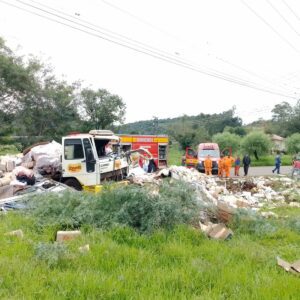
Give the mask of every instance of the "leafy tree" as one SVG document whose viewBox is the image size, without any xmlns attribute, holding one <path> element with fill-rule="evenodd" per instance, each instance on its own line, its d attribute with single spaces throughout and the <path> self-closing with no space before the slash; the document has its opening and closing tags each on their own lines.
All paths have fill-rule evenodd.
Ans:
<svg viewBox="0 0 300 300">
<path fill-rule="evenodd" d="M 126 105 L 123 101 L 119 96 L 110 94 L 107 90 L 103 89 L 99 89 L 95 91 L 91 89 L 84 89 L 81 93 L 80 98 L 84 116 L 85 119 L 92 128 L 101 129 L 107 128 L 117 122 L 123 123 L 126 109 Z"/>
<path fill-rule="evenodd" d="M 286 146 L 289 153 L 294 154 L 300 153 L 300 133 L 295 133 L 286 139 Z"/>
<path fill-rule="evenodd" d="M 262 132 L 252 132 L 250 133 L 244 137 L 241 143 L 241 148 L 242 146 L 243 151 L 249 154 L 254 154 L 256 150 L 257 155 L 262 155 L 266 154 L 270 151 L 271 145 L 271 141 L 269 137 L 265 134 Z"/>
<path fill-rule="evenodd" d="M 247 133 L 246 129 L 242 126 L 233 127 L 229 126 L 227 126 L 225 127 L 223 132 L 228 132 L 232 134 L 235 134 L 241 136 L 245 136 Z"/>
<path fill-rule="evenodd" d="M 285 122 L 289 121 L 292 115 L 293 109 L 289 103 L 287 102 L 283 102 L 279 104 L 276 104 L 274 108 L 272 110 L 273 115 L 272 116 L 272 120 L 276 122 Z"/>
<path fill-rule="evenodd" d="M 12 51 L 5 46 L 4 42 L 0 38 L 0 109 L 1 127 L 0 134 L 11 134 L 23 136 L 23 146 L 42 139 L 59 138 L 66 133 L 79 127 L 81 122 L 77 111 L 77 106 L 75 102 L 74 92 L 78 85 L 74 84 L 70 85 L 63 81 L 56 79 L 52 72 L 51 68 L 47 67 L 38 59 L 31 57 L 25 61 L 24 58 L 16 56 Z"/>
<path fill-rule="evenodd" d="M 233 153 L 236 153 L 238 150 L 240 146 L 240 143 L 241 139 L 238 135 L 227 132 L 222 132 L 224 133 L 219 133 L 213 136 L 212 138 L 213 142 L 218 143 L 219 146 L 221 151 L 226 148 L 231 148 Z"/>
<path fill-rule="evenodd" d="M 195 132 L 191 132 L 184 134 L 180 134 L 176 135 L 176 139 L 179 143 L 182 150 L 184 150 L 188 147 L 191 147 L 195 145 Z"/>
</svg>

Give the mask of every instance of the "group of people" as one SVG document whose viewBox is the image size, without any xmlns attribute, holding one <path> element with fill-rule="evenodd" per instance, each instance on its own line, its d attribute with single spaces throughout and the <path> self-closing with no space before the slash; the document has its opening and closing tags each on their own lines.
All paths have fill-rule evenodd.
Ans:
<svg viewBox="0 0 300 300">
<path fill-rule="evenodd" d="M 220 159 L 218 163 L 218 176 L 220 177 L 224 177 L 224 172 L 226 178 L 230 178 L 230 171 L 232 167 L 233 163 L 234 165 L 234 174 L 235 176 L 239 176 L 239 171 L 241 164 L 241 160 L 239 156 L 235 159 L 229 154 L 227 156 L 221 155 Z M 208 175 L 212 175 L 212 170 L 213 164 L 210 155 L 208 155 L 204 161 L 205 174 Z M 243 163 L 244 171 L 244 176 L 248 176 L 249 165 L 250 167 L 251 161 L 250 157 L 247 153 L 243 158 L 242 163 Z"/>
</svg>

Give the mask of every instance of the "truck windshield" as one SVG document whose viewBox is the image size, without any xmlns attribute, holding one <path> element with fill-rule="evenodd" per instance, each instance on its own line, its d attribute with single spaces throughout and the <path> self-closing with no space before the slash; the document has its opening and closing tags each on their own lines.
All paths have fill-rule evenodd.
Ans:
<svg viewBox="0 0 300 300">
<path fill-rule="evenodd" d="M 200 150 L 198 153 L 198 157 L 207 157 L 205 156 L 209 155 L 214 158 L 218 158 L 220 157 L 220 153 L 219 150 L 208 149 L 206 150 Z"/>
</svg>

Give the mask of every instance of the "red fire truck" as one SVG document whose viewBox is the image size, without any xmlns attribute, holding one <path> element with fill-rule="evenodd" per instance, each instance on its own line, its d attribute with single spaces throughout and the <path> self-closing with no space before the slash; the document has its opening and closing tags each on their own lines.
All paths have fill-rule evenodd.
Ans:
<svg viewBox="0 0 300 300">
<path fill-rule="evenodd" d="M 169 139 L 167 135 L 118 135 L 120 138 L 120 144 L 121 150 L 125 152 L 131 150 L 135 150 L 141 148 L 147 149 L 152 155 L 154 159 L 155 163 L 158 168 L 163 168 L 167 166 L 168 154 L 168 147 Z"/>
</svg>

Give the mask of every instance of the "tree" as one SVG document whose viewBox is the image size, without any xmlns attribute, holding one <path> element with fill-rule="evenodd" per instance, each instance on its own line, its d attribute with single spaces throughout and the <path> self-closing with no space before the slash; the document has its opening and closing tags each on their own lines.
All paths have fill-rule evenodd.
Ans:
<svg viewBox="0 0 300 300">
<path fill-rule="evenodd" d="M 54 76 L 51 68 L 43 64 L 39 59 L 32 57 L 25 59 L 16 55 L 9 49 L 5 46 L 4 42 L 0 38 L 0 102 L 1 134 L 12 134 L 23 137 L 23 147 L 37 140 L 55 138 L 59 139 L 63 135 L 70 131 L 75 131 L 80 125 L 81 121 L 78 115 L 74 92 L 78 87 L 78 83 L 70 85 L 64 81 L 58 79 Z"/>
<path fill-rule="evenodd" d="M 269 137 L 265 134 L 262 132 L 251 132 L 242 139 L 241 146 L 244 152 L 248 153 L 249 154 L 253 154 L 256 152 L 258 156 L 261 155 L 267 154 L 270 150 L 271 146 L 271 141 Z"/>
<path fill-rule="evenodd" d="M 274 108 L 272 110 L 273 115 L 272 116 L 272 120 L 276 122 L 285 122 L 289 121 L 292 115 L 293 109 L 289 103 L 287 102 L 283 102 L 279 104 L 276 104 Z"/>
<path fill-rule="evenodd" d="M 225 127 L 223 132 L 228 132 L 232 134 L 235 134 L 241 136 L 245 136 L 247 133 L 246 129 L 244 127 L 240 126 L 235 127 L 227 126 Z"/>
<path fill-rule="evenodd" d="M 233 153 L 236 153 L 238 150 L 240 146 L 240 143 L 241 139 L 238 135 L 229 133 L 230 132 L 225 132 L 223 133 L 219 133 L 213 136 L 212 138 L 213 142 L 218 143 L 219 147 L 221 151 L 226 148 L 231 148 Z"/>
<path fill-rule="evenodd" d="M 286 143 L 287 151 L 291 154 L 295 154 L 300 153 L 300 133 L 295 133 L 286 139 Z"/>
<path fill-rule="evenodd" d="M 117 122 L 119 123 L 123 123 L 126 110 L 126 105 L 123 101 L 119 96 L 110 94 L 107 90 L 103 89 L 99 89 L 95 91 L 91 89 L 83 89 L 80 95 L 80 99 L 81 105 L 83 109 L 84 118 L 92 128 L 101 129 L 107 128 Z"/>
</svg>

